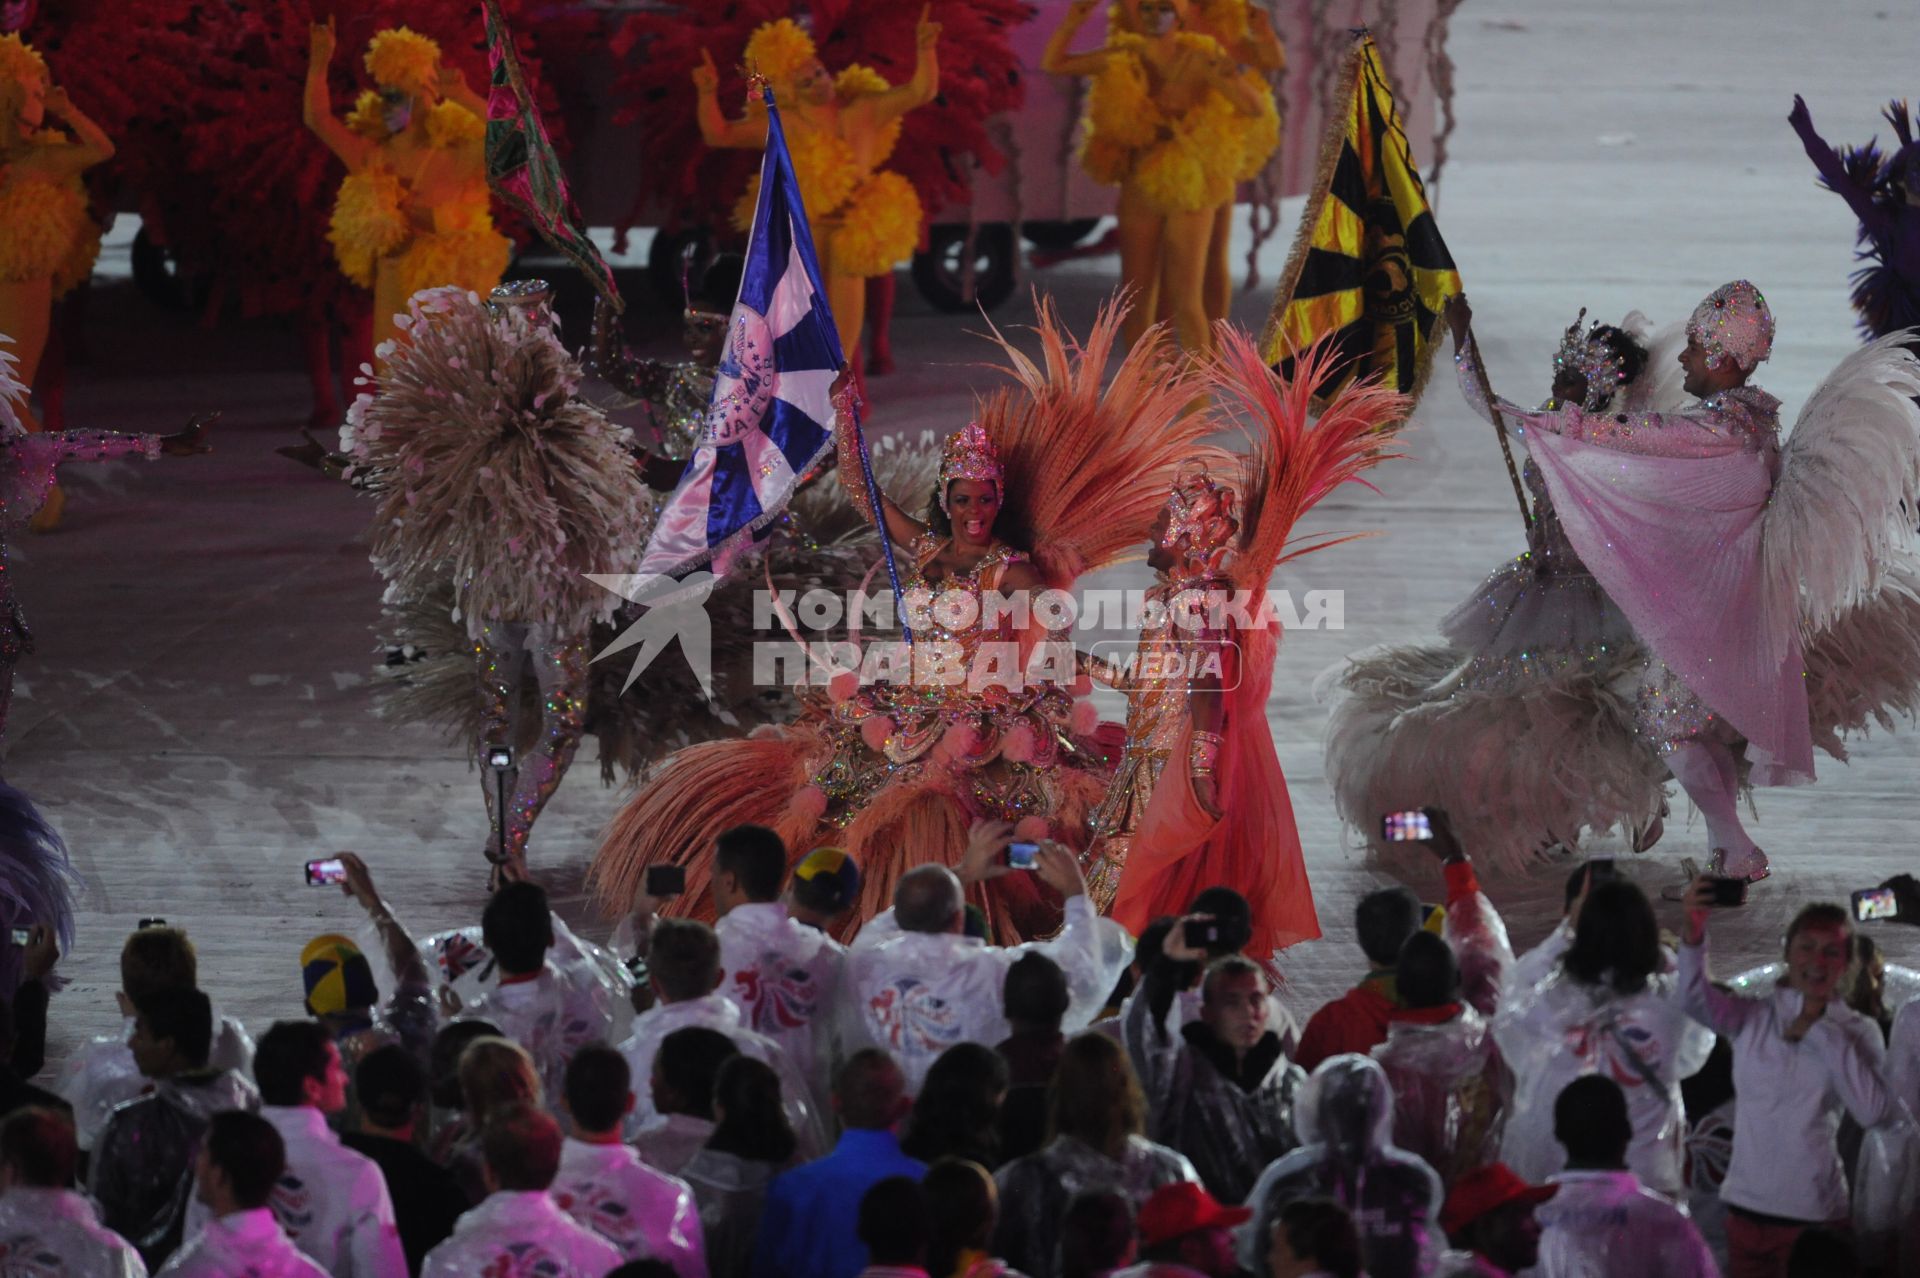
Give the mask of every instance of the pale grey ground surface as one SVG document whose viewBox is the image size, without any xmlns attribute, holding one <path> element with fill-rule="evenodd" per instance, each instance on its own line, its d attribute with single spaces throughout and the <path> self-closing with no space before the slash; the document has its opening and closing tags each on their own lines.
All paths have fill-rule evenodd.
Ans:
<svg viewBox="0 0 1920 1278">
<path fill-rule="evenodd" d="M 425 731 L 393 729 L 367 713 L 379 586 L 357 541 L 368 508 L 343 487 L 299 471 L 272 453 L 306 414 L 292 338 L 269 329 L 207 331 L 113 286 L 94 301 L 91 363 L 75 369 L 71 424 L 163 431 L 204 406 L 226 409 L 212 459 L 73 470 L 67 527 L 17 544 L 15 566 L 41 651 L 22 666 L 6 775 L 39 800 L 68 838 L 85 882 L 78 951 L 62 964 L 74 983 L 55 1002 L 51 1058 L 112 1027 L 117 945 L 140 915 L 190 926 L 215 1000 L 256 1027 L 299 1010 L 298 948 L 315 932 L 354 929 L 358 914 L 336 893 L 302 886 L 300 862 L 342 847 L 360 850 L 416 932 L 475 921 L 483 899 L 483 809 L 466 759 Z M 1713 285 L 1742 274 L 1761 284 L 1780 316 L 1778 351 L 1761 380 L 1794 410 L 1855 339 L 1845 295 L 1853 221 L 1838 198 L 1820 191 L 1784 119 L 1797 88 L 1832 139 L 1863 140 L 1887 97 L 1910 92 L 1920 19 L 1896 6 L 1840 0 L 1473 3 L 1454 22 L 1460 122 L 1442 191 L 1441 224 L 1468 282 L 1496 383 L 1517 399 L 1538 396 L 1556 336 L 1581 304 L 1608 318 L 1638 306 L 1660 323 L 1679 317 Z M 1347 986 L 1359 965 L 1346 924 L 1355 897 L 1388 876 L 1364 863 L 1335 819 L 1320 767 L 1324 712 L 1309 695 L 1312 677 L 1356 647 L 1429 638 L 1436 619 L 1521 544 L 1518 520 L 1488 428 L 1469 416 L 1444 370 L 1405 441 L 1411 458 L 1377 474 L 1382 493 L 1344 492 L 1313 518 L 1310 531 L 1382 530 L 1385 535 L 1312 558 L 1278 585 L 1345 590 L 1345 631 L 1292 634 L 1284 648 L 1269 714 L 1291 788 L 1327 939 L 1283 957 L 1297 1003 L 1305 1011 Z M 1722 971 L 1766 959 L 1796 902 L 1843 894 L 1912 867 L 1920 735 L 1871 739 L 1805 791 L 1762 793 L 1756 833 L 1777 869 L 1752 906 L 1717 923 Z M 969 364 L 988 350 L 960 334 L 980 325 L 931 312 L 904 286 L 894 334 L 904 372 L 874 385 L 879 429 L 956 428 L 988 376 Z M 533 866 L 590 934 L 604 934 L 577 893 L 586 858 L 622 793 L 600 787 L 590 749 L 537 830 Z M 1520 942 L 1536 940 L 1556 917 L 1560 868 L 1490 885 Z M 1112 258 L 1042 273 L 1072 323 L 1083 325 L 1112 281 Z M 1674 877 L 1677 857 L 1705 853 L 1679 802 L 1665 843 L 1632 869 L 1650 886 Z M 1286 245 L 1263 254 L 1264 285 L 1238 299 L 1237 318 L 1258 325 Z M 1885 934 L 1894 961 L 1914 961 L 1910 933 Z M 1010 304 L 996 320 L 1018 322 L 1030 311 Z"/>
</svg>

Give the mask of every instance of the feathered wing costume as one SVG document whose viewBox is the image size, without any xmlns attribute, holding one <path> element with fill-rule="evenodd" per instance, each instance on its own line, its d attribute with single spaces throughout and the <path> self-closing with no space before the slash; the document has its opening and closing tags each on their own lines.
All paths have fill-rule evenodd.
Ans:
<svg viewBox="0 0 1920 1278">
<path fill-rule="evenodd" d="M 1527 415 L 1523 426 L 1569 540 L 1631 624 L 1645 656 L 1636 686 L 1638 730 L 1648 749 L 1668 764 L 1703 814 L 1721 872 L 1761 878 L 1766 860 L 1741 828 L 1733 798 L 1742 779 L 1758 787 L 1811 781 L 1813 743 L 1836 748 L 1838 736 L 1910 711 L 1920 690 L 1910 512 L 1920 489 L 1920 362 L 1903 347 L 1911 333 L 1879 339 L 1841 363 L 1808 401 L 1784 447 L 1774 441 L 1775 399 L 1749 384 L 1724 391 L 1690 412 L 1595 415 L 1580 410 Z M 1687 327 L 1710 361 L 1732 358 L 1750 370 L 1771 350 L 1772 319 L 1756 289 L 1739 280 L 1703 300 Z"/>
<path fill-rule="evenodd" d="M 752 821 L 778 830 L 796 860 L 823 843 L 845 848 L 862 868 L 862 897 L 850 928 L 888 906 L 898 877 L 916 864 L 957 862 L 971 821 L 984 816 L 1025 822 L 1027 830 L 1081 845 L 1087 816 L 1105 793 L 1106 768 L 1085 741 L 1093 722 L 1061 685 L 1028 683 L 1013 692 L 877 683 L 862 689 L 850 672 L 800 692 L 804 708 L 795 721 L 738 739 L 694 745 L 668 758 L 612 823 L 590 875 L 599 899 L 610 911 L 627 909 L 649 864 L 683 864 L 689 880 L 678 907 L 694 915 L 707 911 L 714 837 L 731 825 Z M 961 451 L 986 466 L 997 453 L 1004 502 L 997 528 L 1006 537 L 967 578 L 938 582 L 935 590 L 993 589 L 1010 564 L 1029 558 L 1048 587 L 1063 588 L 1145 540 L 1181 462 L 1197 450 L 1209 420 L 1184 411 L 1198 389 L 1157 341 L 1140 342 L 1128 353 L 1103 391 L 1103 375 L 1118 336 L 1121 308 L 1104 308 L 1083 346 L 1071 345 L 1050 307 L 1040 308 L 1041 355 L 1033 361 L 996 336 L 1017 384 L 986 399 L 976 424 L 950 441 L 942 476 Z M 1031 884 L 1000 881 L 976 895 L 998 940 L 1017 939 L 1044 928 L 1058 912 Z M 971 658 L 983 642 L 1022 638 L 976 622 L 969 626 L 916 633 L 915 643 L 950 642 Z M 903 559 L 903 584 L 912 596 L 938 544 L 916 544 Z M 859 484 L 857 465 L 845 449 L 841 482 Z"/>
<path fill-rule="evenodd" d="M 1844 762 L 1843 736 L 1865 732 L 1875 723 L 1890 731 L 1897 715 L 1912 721 L 1920 707 L 1920 554 L 1916 554 L 1914 513 L 1920 506 L 1920 360 L 1913 355 L 1915 332 L 1903 329 L 1871 343 L 1842 361 L 1808 400 L 1782 448 L 1781 470 L 1763 517 L 1761 536 L 1763 597 L 1777 636 L 1797 635 L 1805 653 L 1807 696 L 1812 742 Z"/>
<path fill-rule="evenodd" d="M 1529 458 L 1523 471 L 1535 514 L 1527 551 L 1490 574 L 1478 590 L 1439 622 L 1443 643 L 1379 648 L 1356 654 L 1322 678 L 1339 681 L 1325 745 L 1327 775 L 1344 821 L 1383 856 L 1397 850 L 1380 838 L 1380 815 L 1430 805 L 1447 810 L 1462 838 L 1484 862 L 1519 868 L 1545 843 L 1620 825 L 1642 840 L 1662 810 L 1667 767 L 1637 730 L 1635 687 L 1646 657 L 1625 614 L 1611 601 L 1567 537 L 1539 467 Z M 1595 327 L 1570 326 L 1555 357 L 1555 368 L 1580 372 L 1589 384 L 1586 406 L 1597 412 L 1679 408 L 1689 399 L 1679 384 L 1677 355 L 1686 338 L 1678 323 L 1653 334 L 1637 311 L 1616 326 L 1650 352 L 1639 376 L 1622 385 L 1617 354 Z M 1489 415 L 1471 370 L 1478 356 L 1471 348 L 1461 356 L 1463 393 L 1477 413 Z M 1529 411 L 1502 399 L 1499 410 L 1515 421 Z"/>
<path fill-rule="evenodd" d="M 489 845 L 489 859 L 522 860 L 532 825 L 571 761 L 584 724 L 590 628 L 610 619 L 620 597 L 588 580 L 588 574 L 631 573 L 645 542 L 652 505 L 630 451 L 627 434 L 577 395 L 581 370 L 558 340 L 542 294 L 506 285 L 490 303 L 457 289 L 426 290 L 411 299 L 407 340 L 390 346 L 374 391 L 357 399 L 341 437 L 357 478 L 377 502 L 371 540 L 373 562 L 389 583 L 389 599 L 428 601 L 452 586 L 452 618 L 464 625 L 478 671 L 482 747 L 512 744 L 518 732 L 522 676 L 530 660 L 542 694 L 537 744 L 518 763 L 504 820 L 505 848 Z M 494 777 L 482 778 L 490 812 L 494 803 Z"/>
<path fill-rule="evenodd" d="M 1129 687 L 1128 750 L 1141 746 L 1160 757 L 1154 765 L 1121 774 L 1149 793 L 1108 799 L 1145 804 L 1136 829 L 1130 831 L 1111 916 L 1136 933 L 1156 916 L 1182 913 L 1206 887 L 1227 884 L 1244 894 L 1252 907 L 1253 934 L 1246 951 L 1261 956 L 1321 935 L 1290 802 L 1265 713 L 1282 631 L 1264 596 L 1278 565 L 1346 538 L 1294 539 L 1296 523 L 1326 495 L 1393 454 L 1387 426 L 1405 416 L 1405 397 L 1376 385 L 1353 383 L 1314 413 L 1313 395 L 1334 356 L 1324 348 L 1307 353 L 1291 382 L 1269 369 L 1249 337 L 1222 325 L 1208 375 L 1224 415 L 1240 422 L 1251 446 L 1228 473 L 1242 513 L 1220 571 L 1166 582 L 1169 591 L 1219 592 L 1223 598 L 1249 600 L 1246 620 L 1228 608 L 1209 640 L 1226 659 L 1221 681 L 1225 705 L 1218 739 L 1196 729 L 1183 687 Z M 1192 506 L 1191 480 L 1185 480 L 1170 502 L 1169 536 L 1195 542 L 1185 512 Z M 1206 812 L 1194 794 L 1192 775 L 1213 775 L 1219 819 Z"/>
</svg>

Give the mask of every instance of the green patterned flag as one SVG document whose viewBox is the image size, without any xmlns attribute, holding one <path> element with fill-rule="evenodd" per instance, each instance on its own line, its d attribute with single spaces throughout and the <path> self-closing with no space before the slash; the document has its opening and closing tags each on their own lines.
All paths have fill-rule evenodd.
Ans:
<svg viewBox="0 0 1920 1278">
<path fill-rule="evenodd" d="M 497 0 L 483 0 L 491 74 L 485 140 L 488 180 L 493 190 L 531 223 L 540 236 L 580 268 L 616 312 L 624 308 L 611 270 L 590 237 L 569 192 L 564 173 L 524 77 Z"/>
</svg>

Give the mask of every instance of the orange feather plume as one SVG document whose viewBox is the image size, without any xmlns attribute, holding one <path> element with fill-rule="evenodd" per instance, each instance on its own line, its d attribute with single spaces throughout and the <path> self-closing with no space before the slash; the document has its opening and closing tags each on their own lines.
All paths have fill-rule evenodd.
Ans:
<svg viewBox="0 0 1920 1278">
<path fill-rule="evenodd" d="M 1390 429 L 1407 416 L 1409 398 L 1374 381 L 1354 381 L 1324 403 L 1316 418 L 1314 410 L 1315 389 L 1326 382 L 1337 353 L 1324 341 L 1298 356 L 1293 379 L 1284 378 L 1267 365 L 1251 336 L 1223 324 L 1217 327 L 1215 350 L 1204 367 L 1204 380 L 1214 395 L 1221 424 L 1236 424 L 1249 440 L 1249 453 L 1237 458 L 1242 509 L 1240 546 L 1230 571 L 1237 587 L 1262 590 L 1277 565 L 1365 534 L 1294 539 L 1293 528 L 1306 512 L 1340 485 L 1353 481 L 1369 485 L 1360 475 L 1378 463 L 1399 458 Z"/>
<path fill-rule="evenodd" d="M 1208 414 L 1194 410 L 1206 388 L 1157 326 L 1123 356 L 1111 380 L 1102 384 L 1129 305 L 1123 298 L 1103 305 L 1083 344 L 1064 332 L 1051 300 L 1037 300 L 1041 355 L 1037 362 L 1018 350 L 995 328 L 990 336 L 1003 348 L 1015 386 L 993 393 L 979 408 L 978 419 L 994 442 L 1008 477 L 1003 517 L 1018 543 L 1030 549 L 1038 572 L 1050 586 L 1064 587 L 1078 576 L 1107 565 L 1146 541 L 1182 463 L 1202 451 L 1201 440 L 1215 428 Z"/>
</svg>

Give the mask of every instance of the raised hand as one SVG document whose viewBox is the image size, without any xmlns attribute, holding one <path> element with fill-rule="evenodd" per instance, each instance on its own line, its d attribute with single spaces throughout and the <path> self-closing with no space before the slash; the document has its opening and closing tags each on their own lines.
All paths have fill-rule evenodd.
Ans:
<svg viewBox="0 0 1920 1278">
<path fill-rule="evenodd" d="M 969 828 L 968 842 L 960 862 L 954 869 L 963 884 L 985 882 L 1011 871 L 1005 862 L 1005 851 L 1013 836 L 1013 824 L 1003 821 L 977 820 Z"/>
<path fill-rule="evenodd" d="M 1793 101 L 1793 106 L 1787 118 L 1790 125 L 1798 133 L 1804 135 L 1812 131 L 1812 124 L 1810 110 L 1801 95 L 1795 94 Z"/>
<path fill-rule="evenodd" d="M 315 66 L 324 67 L 329 66 L 336 50 L 337 38 L 333 16 L 329 16 L 325 24 L 317 23 L 310 25 L 310 63 Z"/>
<path fill-rule="evenodd" d="M 1472 309 L 1464 294 L 1458 294 L 1448 302 L 1444 315 L 1456 347 L 1464 343 L 1469 333 L 1472 320 Z"/>
<path fill-rule="evenodd" d="M 936 45 L 942 30 L 941 24 L 931 20 L 931 3 L 925 4 L 916 25 L 916 49 L 925 51 L 932 48 Z"/>
<path fill-rule="evenodd" d="M 1035 874 L 1046 884 L 1066 899 L 1085 894 L 1088 888 L 1076 854 L 1060 843 L 1049 840 L 1040 843 L 1035 862 Z"/>
<path fill-rule="evenodd" d="M 1444 864 L 1466 859 L 1466 853 L 1453 830 L 1447 813 L 1441 809 L 1428 807 L 1422 810 L 1427 814 L 1432 837 L 1422 841 L 1423 845 Z"/>
<path fill-rule="evenodd" d="M 719 79 L 719 73 L 709 50 L 702 48 L 701 53 L 701 62 L 692 70 L 692 76 L 696 89 L 703 94 L 717 94 Z"/>
</svg>

